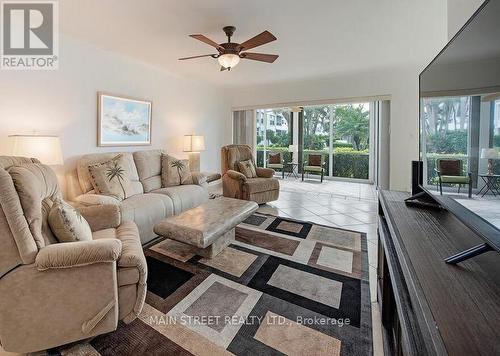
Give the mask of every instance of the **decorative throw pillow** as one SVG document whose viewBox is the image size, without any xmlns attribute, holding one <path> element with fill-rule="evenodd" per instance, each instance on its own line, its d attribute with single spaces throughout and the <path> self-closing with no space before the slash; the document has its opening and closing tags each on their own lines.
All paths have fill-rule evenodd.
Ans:
<svg viewBox="0 0 500 356">
<path fill-rule="evenodd" d="M 441 175 L 455 176 L 459 176 L 462 174 L 461 171 L 461 161 L 459 160 L 440 160 L 439 163 L 440 163 L 438 168 L 439 168 Z"/>
<path fill-rule="evenodd" d="M 278 153 L 272 154 L 274 153 L 270 153 L 269 156 L 269 163 L 272 164 L 281 164 L 281 155 Z"/>
<path fill-rule="evenodd" d="M 78 210 L 62 200 L 55 200 L 48 214 L 48 222 L 51 230 L 59 242 L 68 242 L 92 240 L 92 234 L 91 229 L 88 223 Z"/>
<path fill-rule="evenodd" d="M 248 178 L 252 178 L 257 177 L 256 170 L 256 169 L 252 160 L 250 158 L 249 160 L 238 162 L 238 170 Z"/>
<path fill-rule="evenodd" d="M 128 171 L 126 171 L 123 157 L 121 154 L 108 161 L 101 163 L 93 164 L 88 166 L 90 178 L 92 184 L 97 194 L 107 195 L 115 197 L 120 200 L 125 199 L 133 194 L 131 187 L 131 183 Z"/>
<path fill-rule="evenodd" d="M 310 154 L 308 160 L 308 165 L 311 166 L 321 166 L 321 155 L 316 155 Z"/>
<path fill-rule="evenodd" d="M 190 169 L 188 160 L 184 160 L 178 159 L 167 154 L 162 154 L 162 168 L 161 173 L 162 187 L 166 187 L 182 185 L 189 184 L 194 184 Z"/>
</svg>

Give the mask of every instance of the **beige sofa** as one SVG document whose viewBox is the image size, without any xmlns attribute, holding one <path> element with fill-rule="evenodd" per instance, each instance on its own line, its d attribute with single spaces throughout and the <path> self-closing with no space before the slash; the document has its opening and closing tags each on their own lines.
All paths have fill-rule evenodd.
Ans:
<svg viewBox="0 0 500 356">
<path fill-rule="evenodd" d="M 257 178 L 247 178 L 243 173 L 239 172 L 237 163 L 243 161 L 251 159 L 255 163 L 251 147 L 247 145 L 237 145 L 233 144 L 222 147 L 221 152 L 221 168 L 223 188 L 223 195 L 226 197 L 254 201 L 259 204 L 262 204 L 279 199 L 279 180 L 274 177 L 275 170 L 268 168 L 256 167 Z"/>
<path fill-rule="evenodd" d="M 32 352 L 57 346 L 115 330 L 119 319 L 127 323 L 134 320 L 142 310 L 146 292 L 147 267 L 136 225 L 132 222 L 121 222 L 119 208 L 115 205 L 107 205 L 84 207 L 81 212 L 91 226 L 93 240 L 85 241 L 58 243 L 47 224 L 47 216 L 54 200 L 62 197 L 55 174 L 46 166 L 33 159 L 14 157 L 0 157 L 0 342 L 3 349 L 15 352 Z"/>
<path fill-rule="evenodd" d="M 144 150 L 132 153 L 128 152 L 122 152 L 123 156 L 128 164 L 127 170 L 132 173 L 132 187 L 135 194 L 121 202 L 113 197 L 95 194 L 89 176 L 88 165 L 93 163 L 104 162 L 116 156 L 119 152 L 91 154 L 82 156 L 77 162 L 76 171 L 70 173 L 67 177 L 69 199 L 86 205 L 101 204 L 113 204 L 119 206 L 123 221 L 134 221 L 138 227 L 143 245 L 157 236 L 153 231 L 154 224 L 166 217 L 177 214 L 206 202 L 210 198 L 207 189 L 206 177 L 200 173 L 192 173 L 195 184 L 177 186 L 165 188 L 161 188 L 161 150 Z"/>
</svg>

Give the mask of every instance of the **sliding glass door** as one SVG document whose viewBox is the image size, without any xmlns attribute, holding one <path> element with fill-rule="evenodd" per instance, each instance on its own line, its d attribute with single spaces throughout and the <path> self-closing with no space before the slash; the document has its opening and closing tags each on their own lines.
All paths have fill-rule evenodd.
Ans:
<svg viewBox="0 0 500 356">
<path fill-rule="evenodd" d="M 288 108 L 259 109 L 255 111 L 257 146 L 257 165 L 264 168 L 268 152 L 281 152 L 285 161 L 290 162 L 292 157 L 290 151 L 294 151 L 299 154 L 298 158 L 299 163 L 303 162 L 311 154 L 321 154 L 325 163 L 325 176 L 352 179 L 371 180 L 371 170 L 372 166 L 370 159 L 372 141 L 370 138 L 373 103 L 365 102 L 361 103 L 318 105 Z M 294 125 L 297 131 L 293 130 Z"/>
<path fill-rule="evenodd" d="M 332 154 L 332 158 L 333 164 L 331 174 L 334 177 L 351 178 L 368 180 L 370 176 L 370 103 L 357 103 L 355 104 L 333 105 L 333 116 L 332 133 L 333 137 Z"/>
<path fill-rule="evenodd" d="M 328 176 L 333 177 L 369 180 L 370 176 L 370 103 L 356 103 L 352 104 L 343 104 L 312 106 L 303 106 L 303 151 L 304 157 L 311 153 L 324 155 L 325 169 Z"/>
<path fill-rule="evenodd" d="M 329 157 L 331 149 L 330 144 L 332 135 L 331 132 L 332 112 L 333 108 L 330 104 L 326 106 L 307 106 L 303 107 L 303 122 L 302 120 L 303 141 L 302 150 L 304 159 L 307 159 L 308 154 L 320 154 L 324 156 L 325 166 L 325 175 L 329 175 L 330 163 Z"/>
<path fill-rule="evenodd" d="M 256 113 L 257 159 L 257 165 L 260 167 L 266 167 L 266 160 L 269 152 L 281 152 L 283 155 L 285 160 L 289 160 L 289 154 L 288 149 L 292 141 L 292 136 L 291 113 L 289 109 L 278 108 L 274 109 L 260 109 L 255 111 Z"/>
</svg>

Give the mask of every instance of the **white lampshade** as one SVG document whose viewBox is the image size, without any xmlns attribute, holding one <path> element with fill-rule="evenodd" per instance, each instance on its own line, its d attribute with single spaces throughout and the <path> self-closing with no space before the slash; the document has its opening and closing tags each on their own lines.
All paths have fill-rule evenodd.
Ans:
<svg viewBox="0 0 500 356">
<path fill-rule="evenodd" d="M 483 148 L 481 151 L 481 158 L 484 159 L 498 159 L 500 156 L 498 151 L 494 148 Z"/>
<path fill-rule="evenodd" d="M 184 147 L 183 151 L 186 152 L 199 152 L 205 150 L 205 145 L 204 136 L 202 135 L 185 135 L 184 138 Z"/>
<path fill-rule="evenodd" d="M 225 68 L 233 68 L 239 63 L 240 59 L 240 57 L 236 54 L 224 54 L 218 57 L 218 61 L 221 66 Z"/>
<path fill-rule="evenodd" d="M 41 163 L 48 165 L 63 165 L 63 160 L 60 141 L 59 137 L 55 136 L 24 135 L 12 135 L 8 137 L 11 141 L 12 155 L 32 158 L 36 158 L 41 161 Z"/>
</svg>

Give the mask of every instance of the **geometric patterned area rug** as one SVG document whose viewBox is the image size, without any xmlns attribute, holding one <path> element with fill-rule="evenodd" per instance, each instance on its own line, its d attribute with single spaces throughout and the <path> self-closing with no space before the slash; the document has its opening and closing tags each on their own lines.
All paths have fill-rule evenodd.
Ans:
<svg viewBox="0 0 500 356">
<path fill-rule="evenodd" d="M 140 317 L 129 325 L 121 324 L 115 332 L 59 350 L 61 354 L 98 355 L 355 355 L 372 355 L 371 307 L 369 294 L 367 244 L 365 234 L 291 219 L 256 213 L 236 227 L 236 240 L 211 260 L 194 255 L 188 247 L 173 240 L 166 239 L 144 248 L 148 264 L 148 290 L 145 307 Z"/>
</svg>

